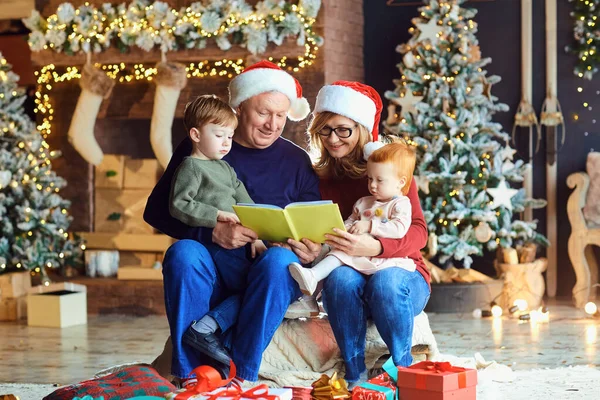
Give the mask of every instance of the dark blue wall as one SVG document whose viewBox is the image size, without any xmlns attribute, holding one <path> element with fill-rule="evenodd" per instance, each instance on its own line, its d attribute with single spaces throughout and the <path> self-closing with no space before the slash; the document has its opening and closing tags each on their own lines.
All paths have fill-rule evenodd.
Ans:
<svg viewBox="0 0 600 400">
<path fill-rule="evenodd" d="M 585 169 L 586 154 L 593 149 L 600 150 L 600 96 L 595 92 L 600 89 L 600 75 L 593 81 L 582 81 L 572 74 L 576 56 L 565 53 L 564 49 L 572 40 L 571 4 L 566 0 L 558 0 L 558 92 L 566 122 L 567 139 L 558 157 L 558 193 L 557 197 L 558 239 L 558 294 L 569 296 L 576 279 L 567 254 L 567 244 L 570 228 L 566 212 L 566 203 L 571 191 L 566 185 L 568 174 Z M 495 121 L 502 123 L 506 132 L 511 132 L 516 108 L 520 100 L 521 90 L 520 0 L 494 0 L 483 2 L 471 1 L 464 5 L 477 9 L 478 37 L 483 57 L 491 57 L 493 61 L 488 67 L 488 73 L 502 76 L 502 81 L 493 87 L 492 93 L 511 108 L 509 112 L 496 115 Z M 387 6 L 388 0 L 364 0 L 365 29 L 365 81 L 376 88 L 382 96 L 385 91 L 395 88 L 391 80 L 399 77 L 397 65 L 402 57 L 394 50 L 398 44 L 407 42 L 411 36 L 407 30 L 412 26 L 411 19 L 418 15 L 417 6 Z M 533 43 L 533 104 L 538 114 L 545 96 L 545 13 L 543 0 L 534 0 Z M 546 198 L 545 172 L 546 159 L 544 142 L 534 161 L 534 196 L 540 198 Z M 490 257 L 476 261 L 475 268 L 492 273 Z M 536 210 L 534 217 L 540 220 L 539 228 L 544 233 L 546 228 L 546 210 Z M 592 107 L 591 112 L 581 105 L 586 100 Z M 577 93 L 576 89 L 583 82 L 584 94 Z M 581 116 L 576 123 L 571 116 L 576 113 Z M 520 152 L 525 155 L 526 147 L 518 146 Z M 409 0 L 397 0 L 396 3 L 407 3 Z"/>
</svg>

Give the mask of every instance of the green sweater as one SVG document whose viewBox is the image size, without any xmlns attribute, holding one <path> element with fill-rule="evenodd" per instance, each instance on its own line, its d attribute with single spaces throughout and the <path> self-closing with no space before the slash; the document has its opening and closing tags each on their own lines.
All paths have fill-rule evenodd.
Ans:
<svg viewBox="0 0 600 400">
<path fill-rule="evenodd" d="M 170 213 L 173 217 L 190 226 L 214 228 L 217 223 L 217 211 L 233 212 L 233 205 L 239 203 L 253 203 L 243 184 L 238 178 L 232 167 L 226 162 L 222 160 L 204 160 L 192 157 L 186 157 L 178 168 L 172 182 L 170 200 Z"/>
</svg>

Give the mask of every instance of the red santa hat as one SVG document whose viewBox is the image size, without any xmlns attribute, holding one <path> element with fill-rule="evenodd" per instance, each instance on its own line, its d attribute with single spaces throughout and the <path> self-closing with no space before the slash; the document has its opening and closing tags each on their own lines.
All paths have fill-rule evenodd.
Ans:
<svg viewBox="0 0 600 400">
<path fill-rule="evenodd" d="M 302 97 L 302 88 L 297 80 L 291 75 L 269 61 L 263 60 L 246 68 L 239 75 L 232 79 L 229 85 L 229 103 L 234 108 L 238 107 L 242 102 L 254 96 L 267 92 L 275 91 L 284 94 L 289 98 L 291 105 L 288 115 L 289 120 L 298 121 L 304 119 L 310 112 L 310 107 L 306 98 Z"/>
<path fill-rule="evenodd" d="M 384 145 L 378 141 L 379 124 L 383 105 L 381 98 L 375 89 L 370 86 L 358 82 L 344 81 L 337 81 L 332 84 L 324 86 L 318 93 L 314 110 L 315 114 L 320 112 L 327 111 L 341 115 L 350 119 L 366 127 L 372 136 L 372 142 L 366 144 L 363 150 L 366 160 L 374 150 L 376 150 Z"/>
</svg>

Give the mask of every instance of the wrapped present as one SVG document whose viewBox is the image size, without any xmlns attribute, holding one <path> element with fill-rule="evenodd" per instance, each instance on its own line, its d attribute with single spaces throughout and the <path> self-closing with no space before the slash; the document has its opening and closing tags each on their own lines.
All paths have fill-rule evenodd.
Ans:
<svg viewBox="0 0 600 400">
<path fill-rule="evenodd" d="M 331 378 L 324 374 L 316 381 L 312 385 L 313 389 L 312 396 L 314 400 L 332 400 L 350 398 L 350 393 L 347 386 L 347 383 L 344 379 L 338 378 L 337 374 L 335 371 Z"/>
<path fill-rule="evenodd" d="M 163 396 L 177 389 L 167 379 L 165 379 L 154 369 L 149 366 L 143 365 L 133 365 L 113 373 L 107 375 L 60 388 L 43 398 L 43 400 L 71 400 L 77 397 L 84 399 L 96 399 L 101 398 L 115 400 L 122 400 L 129 399 L 136 396 Z"/>
<path fill-rule="evenodd" d="M 266 385 L 263 384 L 244 391 L 244 390 L 238 387 L 221 388 L 209 392 L 199 393 L 191 393 L 189 389 L 188 389 L 165 396 L 167 400 L 182 400 L 186 399 L 195 400 L 292 400 L 292 389 L 278 389 L 270 388 Z"/>
<path fill-rule="evenodd" d="M 397 399 L 397 388 L 396 384 L 397 374 L 397 369 L 391 358 L 382 366 L 385 372 L 367 381 L 368 382 L 357 385 L 352 391 L 352 400 L 393 400 Z"/>
<path fill-rule="evenodd" d="M 399 397 L 403 400 L 411 400 L 415 399 L 424 400 L 444 400 L 448 399 L 457 400 L 475 400 L 476 396 L 477 374 L 477 370 L 453 366 L 448 362 L 438 362 L 424 361 L 406 368 L 398 367 L 398 373 L 397 384 L 399 393 Z"/>
</svg>

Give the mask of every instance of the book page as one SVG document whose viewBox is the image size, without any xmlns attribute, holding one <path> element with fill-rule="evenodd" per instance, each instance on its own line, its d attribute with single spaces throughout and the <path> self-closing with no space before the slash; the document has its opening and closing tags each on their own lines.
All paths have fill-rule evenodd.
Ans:
<svg viewBox="0 0 600 400">
<path fill-rule="evenodd" d="M 264 240 L 278 242 L 284 242 L 289 238 L 294 238 L 292 229 L 289 224 L 286 216 L 283 210 L 279 208 L 269 208 L 257 207 L 253 205 L 249 206 L 234 205 L 233 209 L 238 216 L 242 225 L 252 230 L 257 233 L 259 239 Z"/>
<path fill-rule="evenodd" d="M 305 238 L 317 243 L 323 243 L 325 240 L 324 234 L 329 233 L 334 233 L 333 228 L 335 227 L 345 231 L 344 223 L 337 204 L 330 203 L 328 204 L 306 205 L 300 206 L 288 207 L 284 210 L 288 215 L 291 222 L 298 236 L 293 239 L 298 240 Z"/>
</svg>

